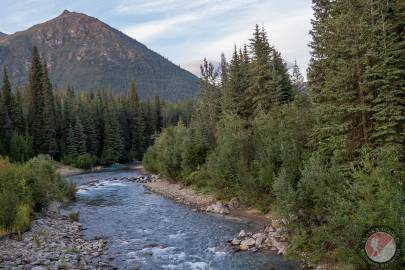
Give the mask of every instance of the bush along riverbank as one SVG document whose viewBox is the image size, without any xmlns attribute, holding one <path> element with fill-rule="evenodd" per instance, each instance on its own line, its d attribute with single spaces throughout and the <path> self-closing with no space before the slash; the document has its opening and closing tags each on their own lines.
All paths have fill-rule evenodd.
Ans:
<svg viewBox="0 0 405 270">
<path fill-rule="evenodd" d="M 76 189 L 74 185 L 70 184 L 61 176 L 56 171 L 56 163 L 47 156 L 41 155 L 30 160 L 24 164 L 10 163 L 8 159 L 0 157 L 0 234 L 16 233 L 19 235 L 25 230 L 29 228 L 30 220 L 33 213 L 40 213 L 46 208 L 51 201 L 68 199 L 69 200 L 75 199 L 75 195 Z"/>
</svg>

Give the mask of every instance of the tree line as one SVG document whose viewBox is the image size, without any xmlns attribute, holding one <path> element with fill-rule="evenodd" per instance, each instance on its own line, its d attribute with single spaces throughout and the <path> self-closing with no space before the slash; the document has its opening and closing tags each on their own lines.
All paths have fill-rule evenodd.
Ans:
<svg viewBox="0 0 405 270">
<path fill-rule="evenodd" d="M 168 102 L 160 99 L 157 95 L 153 100 L 140 101 L 138 97 L 135 82 L 132 83 L 128 93 L 119 95 L 105 89 L 94 92 L 85 92 L 75 91 L 71 86 L 65 91 L 55 91 L 50 81 L 46 63 L 42 61 L 38 50 L 34 46 L 32 54 L 32 59 L 28 82 L 23 88 L 18 87 L 13 91 L 8 79 L 7 68 L 3 68 L 3 82 L 0 94 L 0 155 L 10 156 L 11 160 L 21 162 L 39 154 L 45 154 L 69 164 L 81 167 L 88 167 L 98 163 L 107 164 L 141 159 L 148 146 L 152 144 L 156 135 L 166 126 L 177 123 L 180 119 L 185 122 L 189 121 L 192 101 Z"/>
<path fill-rule="evenodd" d="M 340 269 L 368 269 L 360 254 L 364 246 L 362 239 L 370 228 L 377 225 L 392 228 L 400 238 L 405 238 L 405 189 L 404 184 L 405 106 L 405 45 L 404 34 L 405 6 L 403 1 L 378 0 L 374 1 L 359 0 L 335 1 L 313 0 L 314 17 L 312 24 L 311 60 L 308 72 L 308 83 L 304 82 L 296 64 L 290 75 L 279 52 L 269 43 L 266 31 L 257 25 L 248 44 L 234 50 L 232 58 L 229 62 L 222 56 L 219 70 L 205 60 L 201 67 L 202 81 L 201 94 L 194 107 L 189 125 L 180 124 L 165 129 L 145 154 L 143 162 L 147 169 L 215 193 L 221 199 L 236 197 L 247 205 L 254 205 L 265 211 L 270 210 L 284 219 L 290 244 L 288 252 L 290 256 L 305 257 L 312 262 L 332 262 Z M 403 267 L 405 263 L 401 258 L 393 267 Z M 405 251 L 405 243 L 398 247 L 403 255 Z"/>
</svg>

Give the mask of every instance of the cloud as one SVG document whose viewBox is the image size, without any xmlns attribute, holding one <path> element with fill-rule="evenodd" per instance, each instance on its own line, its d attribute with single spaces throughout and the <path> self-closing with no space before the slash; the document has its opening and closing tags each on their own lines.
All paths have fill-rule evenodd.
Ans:
<svg viewBox="0 0 405 270">
<path fill-rule="evenodd" d="M 185 1 L 183 6 L 179 4 L 184 1 L 168 1 L 170 2 L 174 2 L 173 5 L 168 6 L 164 5 L 159 9 L 160 11 L 171 9 L 176 10 L 173 13 L 161 15 L 159 19 L 142 22 L 136 24 L 123 27 L 122 31 L 132 37 L 143 42 L 151 41 L 156 38 L 162 38 L 161 34 L 164 33 L 163 38 L 175 32 L 177 34 L 187 34 L 187 32 L 192 32 L 198 25 L 198 23 L 205 23 L 206 27 L 214 26 L 215 20 L 218 17 L 222 15 L 226 18 L 227 14 L 246 7 L 259 0 L 246 0 L 242 1 L 236 0 L 232 1 L 232 5 L 229 4 L 229 1 L 221 0 L 209 1 L 207 0 Z M 164 1 L 155 1 L 148 3 L 139 3 L 134 6 L 119 6 L 118 9 L 122 12 L 136 12 L 153 7 L 158 9 L 159 3 Z M 178 8 L 173 8 L 176 6 L 182 6 Z M 216 31 L 214 27 L 212 31 Z"/>
<path fill-rule="evenodd" d="M 132 37 L 139 40 L 146 41 L 150 40 L 157 37 L 161 34 L 182 24 L 197 20 L 198 18 L 192 15 L 182 15 L 176 17 L 160 20 L 139 24 L 122 29 L 123 32 Z"/>
<path fill-rule="evenodd" d="M 159 12 L 159 13 L 171 11 L 182 12 L 180 11 L 189 10 L 195 8 L 214 2 L 219 0 L 196 0 L 192 1 L 178 0 L 153 0 L 151 1 L 127 0 L 115 7 L 114 9 L 115 13 L 124 14 L 154 13 Z"/>
</svg>

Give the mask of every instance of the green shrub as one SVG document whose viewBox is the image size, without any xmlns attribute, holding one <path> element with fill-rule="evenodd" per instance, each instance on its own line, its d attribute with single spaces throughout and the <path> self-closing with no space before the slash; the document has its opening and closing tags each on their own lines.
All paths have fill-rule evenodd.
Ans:
<svg viewBox="0 0 405 270">
<path fill-rule="evenodd" d="M 239 191 L 243 190 L 241 199 L 246 201 L 250 196 L 252 189 L 252 175 L 250 169 L 250 163 L 253 158 L 253 150 L 252 139 L 250 131 L 244 128 L 245 122 L 237 117 L 228 116 L 222 121 L 218 131 L 218 140 L 216 148 L 209 154 L 206 168 L 210 181 L 213 181 L 211 185 L 222 191 L 230 197 L 238 195 Z"/>
<path fill-rule="evenodd" d="M 51 200 L 59 200 L 65 197 L 74 198 L 75 190 L 75 186 L 69 183 L 56 173 L 56 164 L 47 156 L 41 155 L 32 159 L 25 164 L 11 164 L 8 159 L 0 158 L 0 231 L 10 231 L 20 233 L 29 225 L 31 209 L 35 211 L 41 211 Z"/>
<path fill-rule="evenodd" d="M 64 185 L 62 178 L 56 172 L 56 165 L 49 156 L 40 155 L 28 161 L 25 165 L 25 178 L 30 189 L 32 194 L 33 206 L 35 211 L 42 211 L 43 208 L 47 206 L 49 202 L 53 200 L 57 200 L 62 198 L 64 194 L 62 193 L 60 188 Z"/>
<path fill-rule="evenodd" d="M 182 172 L 182 154 L 184 150 L 184 142 L 187 135 L 187 130 L 185 126 L 180 122 L 176 127 L 169 127 L 164 130 L 156 141 L 154 146 L 150 147 L 144 156 L 143 163 L 146 169 L 153 171 L 158 171 L 164 175 L 174 179 L 178 178 Z"/>
<path fill-rule="evenodd" d="M 29 211 L 28 211 L 31 200 L 31 196 L 29 188 L 24 178 L 24 172 L 21 166 L 12 164 L 6 159 L 0 157 L 0 231 L 9 231 L 13 230 L 20 232 L 28 224 L 27 220 L 29 220 Z"/>
</svg>

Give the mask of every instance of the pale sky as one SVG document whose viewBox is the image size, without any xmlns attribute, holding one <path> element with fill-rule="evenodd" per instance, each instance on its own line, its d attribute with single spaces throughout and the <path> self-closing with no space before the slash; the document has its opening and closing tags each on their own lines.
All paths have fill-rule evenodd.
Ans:
<svg viewBox="0 0 405 270">
<path fill-rule="evenodd" d="M 59 15 L 66 9 L 87 14 L 97 18 L 118 29 L 179 65 L 195 73 L 204 57 L 212 61 L 218 61 L 222 51 L 229 59 L 235 44 L 239 46 L 248 41 L 251 36 L 255 24 L 263 25 L 267 29 L 270 41 L 282 54 L 283 58 L 289 62 L 293 62 L 295 58 L 304 74 L 309 61 L 310 21 L 312 17 L 311 0 L 305 0 L 67 0 L 0 0 L 0 31 L 9 34 L 25 29 L 35 24 L 43 22 Z"/>
</svg>

